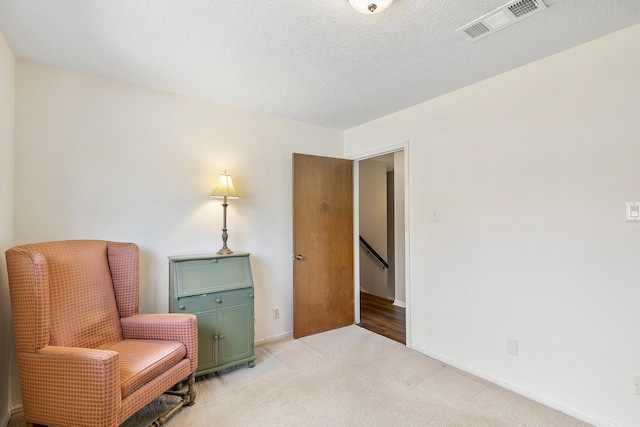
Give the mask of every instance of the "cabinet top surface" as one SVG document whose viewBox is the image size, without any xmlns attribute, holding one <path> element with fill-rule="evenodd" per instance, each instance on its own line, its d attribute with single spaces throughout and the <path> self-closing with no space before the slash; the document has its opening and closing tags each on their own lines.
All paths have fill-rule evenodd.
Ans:
<svg viewBox="0 0 640 427">
<path fill-rule="evenodd" d="M 219 254 L 215 253 L 205 254 L 185 255 L 169 256 L 168 259 L 174 262 L 195 260 L 206 259 L 218 259 L 225 258 L 242 257 L 246 257 L 250 255 L 248 252 L 234 252 L 231 254 Z"/>
</svg>

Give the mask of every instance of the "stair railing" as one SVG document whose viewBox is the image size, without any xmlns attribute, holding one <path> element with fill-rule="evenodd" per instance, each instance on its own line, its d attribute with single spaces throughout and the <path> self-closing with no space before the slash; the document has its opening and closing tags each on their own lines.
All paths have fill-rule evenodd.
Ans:
<svg viewBox="0 0 640 427">
<path fill-rule="evenodd" d="M 389 267 L 388 263 L 381 257 L 365 239 L 361 236 L 359 236 L 360 243 L 367 249 L 367 253 L 372 255 L 381 265 L 383 270 L 386 268 L 388 269 Z"/>
</svg>

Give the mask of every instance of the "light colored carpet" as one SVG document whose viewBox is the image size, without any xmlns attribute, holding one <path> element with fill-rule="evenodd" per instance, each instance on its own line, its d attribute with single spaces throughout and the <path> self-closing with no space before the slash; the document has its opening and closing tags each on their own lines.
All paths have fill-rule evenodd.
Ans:
<svg viewBox="0 0 640 427">
<path fill-rule="evenodd" d="M 407 348 L 403 345 L 356 326 L 350 326 L 296 340 L 288 339 L 256 347 L 256 366 L 250 370 L 246 365 L 198 378 L 196 385 L 198 396 L 195 405 L 181 410 L 167 423 L 166 427 L 255 426 L 462 426 L 549 426 L 568 427 L 589 425 L 567 415 L 437 361 Z M 172 398 L 163 396 L 157 399 L 125 423 L 125 427 L 146 427 Z M 9 426 L 20 425 L 13 423 L 21 416 L 14 416 Z"/>
</svg>

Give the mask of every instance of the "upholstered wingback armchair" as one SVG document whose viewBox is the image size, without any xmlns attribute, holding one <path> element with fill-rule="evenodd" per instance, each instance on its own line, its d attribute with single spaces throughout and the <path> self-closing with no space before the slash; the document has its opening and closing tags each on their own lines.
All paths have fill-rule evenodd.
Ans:
<svg viewBox="0 0 640 427">
<path fill-rule="evenodd" d="M 197 366 L 197 322 L 195 316 L 188 314 L 139 314 L 139 250 L 135 244 L 92 240 L 73 240 L 17 246 L 6 251 L 15 340 L 24 414 L 27 425 L 39 425 L 73 427 L 116 427 L 152 400 L 187 379 L 188 389 L 180 392 L 168 391 L 182 397 L 179 403 L 156 421 L 154 425 L 159 425 L 179 407 L 193 404 L 195 399 L 193 374 Z"/>
</svg>

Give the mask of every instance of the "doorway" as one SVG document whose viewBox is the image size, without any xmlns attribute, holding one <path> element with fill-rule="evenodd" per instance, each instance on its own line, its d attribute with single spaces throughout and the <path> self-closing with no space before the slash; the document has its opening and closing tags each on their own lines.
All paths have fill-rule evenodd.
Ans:
<svg viewBox="0 0 640 427">
<path fill-rule="evenodd" d="M 407 335 L 405 253 L 406 240 L 405 221 L 405 170 L 405 151 L 403 149 L 358 160 L 355 177 L 357 184 L 356 219 L 359 246 L 356 255 L 357 284 L 356 297 L 359 301 L 356 308 L 358 325 L 364 328 L 402 343 L 406 345 Z"/>
</svg>

